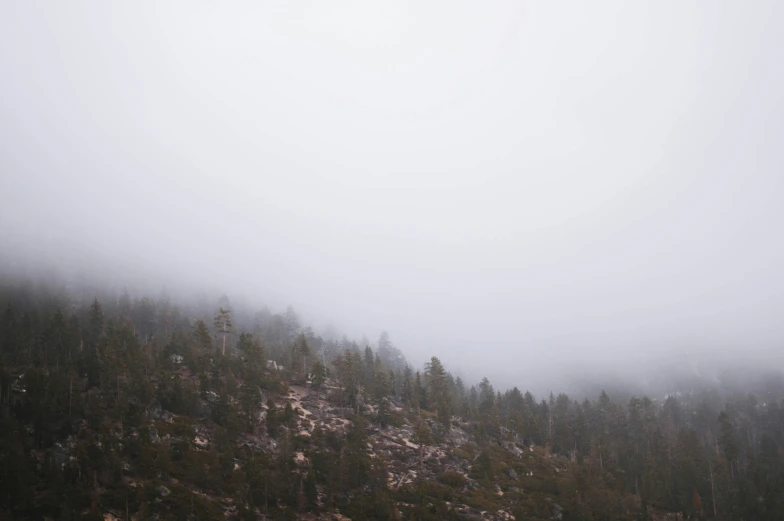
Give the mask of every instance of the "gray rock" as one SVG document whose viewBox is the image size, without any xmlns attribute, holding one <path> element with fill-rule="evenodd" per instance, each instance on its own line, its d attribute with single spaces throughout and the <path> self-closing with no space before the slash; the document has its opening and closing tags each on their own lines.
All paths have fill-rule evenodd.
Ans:
<svg viewBox="0 0 784 521">
<path fill-rule="evenodd" d="M 166 497 L 171 494 L 171 490 L 166 487 L 162 485 L 159 485 L 156 489 L 156 490 L 162 497 Z"/>
<path fill-rule="evenodd" d="M 507 475 L 512 479 L 517 480 L 519 479 L 517 474 L 515 470 L 511 468 L 510 468 L 508 469 L 507 470 Z"/>
<path fill-rule="evenodd" d="M 462 445 L 469 442 L 469 435 L 462 429 L 458 427 L 451 427 L 449 431 L 445 433 L 445 437 L 447 441 L 457 446 Z"/>
<path fill-rule="evenodd" d="M 475 480 L 469 477 L 466 483 L 466 487 L 471 490 L 476 490 L 480 488 L 480 487 L 479 483 Z"/>
<path fill-rule="evenodd" d="M 165 410 L 159 409 L 154 409 L 152 412 L 152 418 L 160 420 L 169 423 L 173 423 L 174 419 L 174 415 L 170 412 Z"/>
</svg>

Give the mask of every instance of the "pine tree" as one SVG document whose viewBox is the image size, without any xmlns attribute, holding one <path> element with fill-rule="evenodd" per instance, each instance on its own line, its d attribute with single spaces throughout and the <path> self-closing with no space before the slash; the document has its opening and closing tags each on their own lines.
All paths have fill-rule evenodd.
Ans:
<svg viewBox="0 0 784 521">
<path fill-rule="evenodd" d="M 284 325 L 286 338 L 286 342 L 290 342 L 301 329 L 299 317 L 295 311 L 291 306 L 288 306 L 285 313 L 284 319 Z"/>
<path fill-rule="evenodd" d="M 262 376 L 266 367 L 266 354 L 264 348 L 259 339 L 255 338 L 253 334 L 249 333 L 242 333 L 239 337 L 236 346 L 245 359 L 245 378 L 257 385 L 261 382 Z"/>
<path fill-rule="evenodd" d="M 403 370 L 402 380 L 401 397 L 404 403 L 409 407 L 413 406 L 414 396 L 414 384 L 412 380 L 412 372 L 410 366 L 406 366 Z"/>
<path fill-rule="evenodd" d="M 217 331 L 222 334 L 223 341 L 221 354 L 225 356 L 226 344 L 228 335 L 233 332 L 234 328 L 230 309 L 220 307 L 218 313 L 214 318 L 214 325 Z"/>
<path fill-rule="evenodd" d="M 361 360 L 357 360 L 350 350 L 346 349 L 344 354 L 336 358 L 333 362 L 338 382 L 341 392 L 341 397 L 345 396 L 349 405 L 353 407 L 357 405 L 357 396 L 359 392 Z"/>
<path fill-rule="evenodd" d="M 432 357 L 430 361 L 426 364 L 425 373 L 427 380 L 430 404 L 436 408 L 439 419 L 443 425 L 448 425 L 450 418 L 450 404 L 451 400 L 447 385 L 447 374 L 443 366 L 437 357 Z"/>
<path fill-rule="evenodd" d="M 364 351 L 363 379 L 364 385 L 368 388 L 372 387 L 375 374 L 374 355 L 372 349 L 367 345 Z"/>
<path fill-rule="evenodd" d="M 423 462 L 424 448 L 432 443 L 432 432 L 428 424 L 421 418 L 421 414 L 419 414 L 415 423 L 413 433 L 413 442 L 419 446 L 419 466 L 421 469 Z"/>
<path fill-rule="evenodd" d="M 246 418 L 247 431 L 252 433 L 256 425 L 257 415 L 262 403 L 261 396 L 261 392 L 258 386 L 250 382 L 244 382 L 240 390 L 240 403 Z"/>
<path fill-rule="evenodd" d="M 313 366 L 312 371 L 312 383 L 315 389 L 320 389 L 324 386 L 326 379 L 326 369 L 320 360 L 316 360 Z"/>
<path fill-rule="evenodd" d="M 191 350 L 193 357 L 193 369 L 199 372 L 207 370 L 210 356 L 213 354 L 213 340 L 205 321 L 199 320 L 195 324 L 192 334 L 194 346 Z"/>
<path fill-rule="evenodd" d="M 427 399 L 426 390 L 422 383 L 421 376 L 419 370 L 415 373 L 413 390 L 415 405 L 416 407 L 427 410 Z"/>
<path fill-rule="evenodd" d="M 276 405 L 270 397 L 267 402 L 267 408 L 265 420 L 267 433 L 273 437 L 277 437 L 281 421 L 280 414 Z"/>
<path fill-rule="evenodd" d="M 89 341 L 94 344 L 103 332 L 104 322 L 104 314 L 102 306 L 96 297 L 90 307 L 88 322 L 89 324 Z"/>
<path fill-rule="evenodd" d="M 726 461 L 733 479 L 735 478 L 734 464 L 740 452 L 736 433 L 729 416 L 726 411 L 722 411 L 718 417 L 718 421 L 720 428 L 720 441 Z"/>
<path fill-rule="evenodd" d="M 307 358 L 311 351 L 307 340 L 304 333 L 300 333 L 296 341 L 292 347 L 292 370 L 295 374 L 299 374 L 302 380 L 305 380 L 307 376 Z"/>
</svg>

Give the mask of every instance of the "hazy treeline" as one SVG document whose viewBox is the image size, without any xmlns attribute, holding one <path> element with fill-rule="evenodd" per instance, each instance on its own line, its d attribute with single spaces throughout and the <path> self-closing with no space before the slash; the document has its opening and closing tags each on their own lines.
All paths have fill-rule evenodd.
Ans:
<svg viewBox="0 0 784 521">
<path fill-rule="evenodd" d="M 767 379 L 760 395 L 709 390 L 674 393 L 662 401 L 642 396 L 619 402 L 604 392 L 594 399 L 575 400 L 563 393 L 537 398 L 516 388 L 499 391 L 485 378 L 474 386 L 454 377 L 436 356 L 421 369 L 412 368 L 384 333 L 375 348 L 346 339 L 324 339 L 303 325 L 292 308 L 280 313 L 234 309 L 225 297 L 212 304 L 175 305 L 167 298 L 130 297 L 127 293 L 101 298 L 36 287 L 5 285 L 0 296 L 4 305 L 0 322 L 0 410 L 2 414 L 0 508 L 6 512 L 57 515 L 94 509 L 97 499 L 116 508 L 144 509 L 145 491 L 127 488 L 122 462 L 138 458 L 140 475 L 152 478 L 161 470 L 219 494 L 240 495 L 248 509 L 272 503 L 302 510 L 316 507 L 315 486 L 328 487 L 328 503 L 345 511 L 373 508 L 377 518 L 391 518 L 393 493 L 380 486 L 371 506 L 355 494 L 369 481 L 383 483 L 383 464 L 370 462 L 364 448 L 362 420 L 357 416 L 352 429 L 343 440 L 318 435 L 314 470 L 296 493 L 298 474 L 289 462 L 294 443 L 283 430 L 293 413 L 268 402 L 263 426 L 257 420 L 264 394 L 281 392 L 288 383 L 309 383 L 318 389 L 332 381 L 331 395 L 339 405 L 359 411 L 364 404 L 374 405 L 372 421 L 381 426 L 402 422 L 395 405 L 438 419 L 432 432 L 420 421 L 415 432 L 417 443 L 428 444 L 444 438 L 453 426 L 461 425 L 477 438 L 480 455 L 475 471 L 477 478 L 491 484 L 504 462 L 489 448 L 502 441 L 544 446 L 547 453 L 569 457 L 577 469 L 552 486 L 554 492 L 574 496 L 585 512 L 599 513 L 631 496 L 642 513 L 648 506 L 684 512 L 693 519 L 781 519 L 784 514 L 784 385 L 780 377 Z M 147 435 L 131 439 L 130 433 L 141 431 L 147 413 L 156 407 L 211 421 L 224 438 L 207 457 L 184 446 L 175 456 L 161 454 Z M 259 431 L 280 439 L 284 456 L 246 456 L 261 459 L 241 473 L 228 470 L 241 451 L 233 445 L 244 434 Z M 58 449 L 70 435 L 89 440 L 80 458 L 59 466 Z M 108 453 L 100 443 L 114 429 L 128 433 Z M 178 370 L 173 357 L 181 357 L 185 372 Z"/>
</svg>

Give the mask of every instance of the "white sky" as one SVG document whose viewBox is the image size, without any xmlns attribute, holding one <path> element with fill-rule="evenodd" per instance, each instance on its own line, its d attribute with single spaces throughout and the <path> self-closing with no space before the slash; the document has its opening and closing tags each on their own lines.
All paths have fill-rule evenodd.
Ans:
<svg viewBox="0 0 784 521">
<path fill-rule="evenodd" d="M 35 0 L 0 4 L 0 239 L 16 257 L 45 263 L 142 267 L 162 279 L 215 286 L 278 306 L 290 303 L 319 323 L 332 322 L 354 334 L 375 338 L 383 328 L 415 362 L 437 354 L 450 366 L 509 385 L 561 370 L 565 361 L 586 369 L 610 363 L 637 364 L 653 356 L 782 351 L 784 298 L 784 146 L 784 62 L 783 3 L 776 1 L 420 2 L 45 2 Z"/>
</svg>

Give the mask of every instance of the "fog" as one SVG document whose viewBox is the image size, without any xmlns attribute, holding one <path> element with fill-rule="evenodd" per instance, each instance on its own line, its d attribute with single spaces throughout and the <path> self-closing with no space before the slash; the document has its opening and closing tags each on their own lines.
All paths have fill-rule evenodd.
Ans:
<svg viewBox="0 0 784 521">
<path fill-rule="evenodd" d="M 46 269 L 144 287 L 218 291 L 257 305 L 292 306 L 319 331 L 330 324 L 354 337 L 375 339 L 384 329 L 416 366 L 434 354 L 472 382 L 486 375 L 497 385 L 560 389 L 568 378 L 589 379 L 612 374 L 640 382 L 672 369 L 700 374 L 740 362 L 781 369 L 784 340 L 784 229 L 784 35 L 780 30 L 784 3 L 760 2 L 345 2 L 5 2 L 0 8 L 0 235 L 6 271 Z"/>
</svg>

